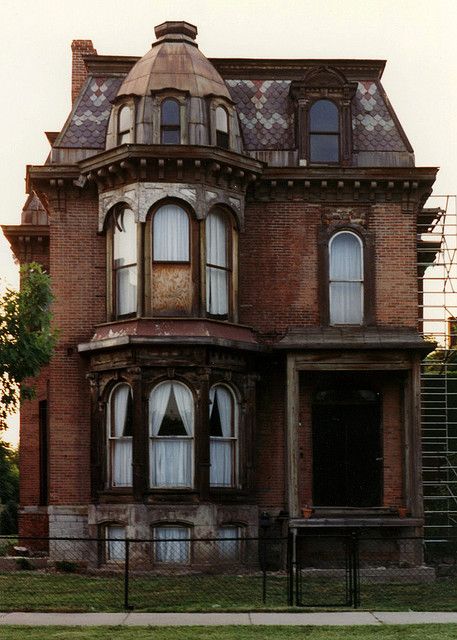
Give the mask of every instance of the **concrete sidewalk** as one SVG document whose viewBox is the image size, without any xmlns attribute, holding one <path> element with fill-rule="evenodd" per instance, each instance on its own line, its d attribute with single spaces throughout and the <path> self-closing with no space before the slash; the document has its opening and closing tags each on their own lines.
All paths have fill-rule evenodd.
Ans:
<svg viewBox="0 0 457 640">
<path fill-rule="evenodd" d="M 69 626 L 171 626 L 264 625 L 315 625 L 320 626 L 329 625 L 333 626 L 407 624 L 444 623 L 457 623 L 457 612 L 385 612 L 345 611 L 343 612 L 294 613 L 137 613 L 133 612 L 119 613 L 46 613 L 20 612 L 0 613 L 0 625 Z"/>
</svg>

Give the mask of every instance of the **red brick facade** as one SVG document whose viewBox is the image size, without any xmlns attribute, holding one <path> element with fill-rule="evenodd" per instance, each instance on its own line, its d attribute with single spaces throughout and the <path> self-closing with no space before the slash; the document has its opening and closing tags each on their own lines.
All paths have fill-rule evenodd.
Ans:
<svg viewBox="0 0 457 640">
<path fill-rule="evenodd" d="M 260 512 L 296 528 L 332 521 L 341 526 L 376 526 L 419 530 L 424 520 L 420 496 L 418 364 L 427 347 L 418 334 L 417 246 L 416 217 L 433 183 L 435 171 L 414 168 L 409 144 L 399 129 L 397 161 L 385 167 L 383 130 L 373 132 L 372 147 L 364 150 L 355 125 L 350 137 L 344 90 L 351 96 L 354 113 L 362 108 L 365 88 L 379 79 L 384 65 L 369 60 L 359 83 L 353 61 L 341 61 L 337 73 L 322 65 L 322 90 L 302 80 L 318 62 L 305 62 L 300 74 L 285 61 L 259 61 L 259 81 L 248 63 L 206 60 L 193 46 L 193 26 L 179 33 L 187 56 L 198 56 L 211 92 L 199 95 L 189 70 L 171 96 L 180 110 L 181 144 L 167 145 L 159 105 L 171 85 L 169 76 L 156 88 L 152 53 L 143 63 L 151 65 L 151 85 L 144 94 L 131 58 L 98 62 L 95 72 L 84 55 L 96 53 L 90 41 L 73 41 L 72 99 L 81 98 L 82 109 L 94 109 L 92 130 L 86 130 L 84 112 L 76 112 L 54 143 L 49 164 L 29 168 L 28 185 L 44 205 L 49 219 L 46 244 L 33 241 L 31 255 L 20 251 L 17 238 L 33 227 L 4 228 L 21 260 L 36 258 L 49 266 L 55 298 L 53 313 L 60 340 L 51 363 L 37 381 L 37 399 L 23 407 L 21 419 L 21 534 L 50 534 L 76 536 L 102 534 L 110 521 L 125 526 L 130 536 L 145 536 L 159 522 L 184 523 L 200 535 L 214 534 L 221 525 L 234 523 L 255 535 Z M 337 421 L 339 405 L 346 416 L 363 406 L 372 423 L 356 427 L 374 432 L 367 438 L 377 470 L 370 482 L 373 497 L 364 499 L 360 477 L 347 492 L 347 503 L 319 504 L 316 497 L 321 479 L 314 458 L 324 455 L 312 438 L 320 424 L 319 412 Z M 193 478 L 185 489 L 174 486 L 157 489 L 151 480 L 151 391 L 162 382 L 187 385 L 194 401 Z M 181 206 L 191 217 L 188 272 L 195 276 L 191 291 L 180 292 L 187 258 L 167 270 L 171 288 L 191 301 L 192 312 L 183 317 L 178 301 L 167 318 L 154 313 L 156 275 L 167 271 L 154 258 L 154 213 L 164 205 Z M 358 240 L 361 254 L 360 319 L 332 324 L 329 276 L 330 242 L 341 231 Z M 222 384 L 232 390 L 236 409 L 236 459 L 231 481 L 218 488 L 210 480 L 211 455 L 210 388 Z M 129 385 L 132 401 L 132 479 L 121 487 L 112 483 L 108 417 L 113 389 L 120 384 Z M 117 315 L 114 240 L 118 211 L 133 210 L 135 222 L 135 312 Z M 208 301 L 210 265 L 207 218 L 214 209 L 231 221 L 228 246 L 232 263 L 227 273 L 228 311 L 217 315 Z M 313 162 L 305 100 L 326 102 L 329 85 L 341 121 L 339 162 Z M 42 504 L 43 461 L 39 432 L 39 401 L 47 400 L 47 505 Z M 215 112 L 222 103 L 230 123 L 224 149 L 216 147 Z M 279 122 L 288 128 L 287 140 L 259 109 L 253 117 L 250 102 L 260 105 L 269 100 Z M 170 24 L 154 46 L 170 56 L 178 23 Z M 121 130 L 121 105 L 137 110 L 128 132 Z M 82 87 L 87 76 L 97 77 L 96 87 Z M 311 519 L 303 516 L 305 505 L 315 511 Z M 379 105 L 389 105 L 383 95 L 376 94 Z M 104 103 L 111 112 L 109 119 L 102 112 Z M 278 95 L 289 104 L 285 113 Z"/>
</svg>

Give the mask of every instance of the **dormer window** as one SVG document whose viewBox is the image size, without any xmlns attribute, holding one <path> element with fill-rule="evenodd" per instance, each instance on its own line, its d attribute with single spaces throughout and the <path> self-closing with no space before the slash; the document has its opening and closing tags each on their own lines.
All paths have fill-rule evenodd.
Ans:
<svg viewBox="0 0 457 640">
<path fill-rule="evenodd" d="M 316 101 L 311 107 L 309 113 L 309 141 L 310 163 L 338 163 L 340 158 L 339 142 L 340 134 L 339 111 L 337 106 L 332 101 L 324 99 Z"/>
<path fill-rule="evenodd" d="M 120 109 L 118 113 L 118 118 L 117 139 L 118 145 L 132 142 L 131 135 L 131 127 L 132 123 L 131 110 L 129 106 L 124 105 Z"/>
<path fill-rule="evenodd" d="M 178 102 L 173 99 L 165 99 L 161 105 L 161 144 L 181 144 L 180 112 L 180 107 Z"/>
<path fill-rule="evenodd" d="M 226 110 L 224 107 L 218 106 L 216 110 L 216 142 L 217 146 L 226 149 L 230 148 L 229 147 L 228 115 Z"/>
</svg>

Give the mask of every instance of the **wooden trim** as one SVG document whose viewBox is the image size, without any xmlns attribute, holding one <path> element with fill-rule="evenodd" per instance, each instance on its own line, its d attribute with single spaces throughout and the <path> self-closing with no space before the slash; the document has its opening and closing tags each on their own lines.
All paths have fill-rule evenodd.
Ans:
<svg viewBox="0 0 457 640">
<path fill-rule="evenodd" d="M 287 358 L 286 413 L 287 435 L 286 440 L 287 444 L 286 465 L 286 473 L 285 475 L 287 484 L 286 489 L 288 508 L 290 518 L 296 517 L 300 516 L 299 503 L 298 478 L 298 427 L 299 405 L 299 376 L 296 364 L 296 358 L 292 355 L 288 354 Z"/>
</svg>

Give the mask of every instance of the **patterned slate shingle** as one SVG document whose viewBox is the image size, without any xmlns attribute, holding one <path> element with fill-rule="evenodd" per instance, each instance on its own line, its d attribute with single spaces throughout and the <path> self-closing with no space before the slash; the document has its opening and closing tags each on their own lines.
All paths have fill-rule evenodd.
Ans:
<svg viewBox="0 0 457 640">
<path fill-rule="evenodd" d="M 111 111 L 111 102 L 116 96 L 123 79 L 119 77 L 90 77 L 84 93 L 80 98 L 72 118 L 59 145 L 60 147 L 82 148 L 104 149 L 107 126 Z"/>
<path fill-rule="evenodd" d="M 375 82 L 367 81 L 358 83 L 358 88 L 353 100 L 353 116 L 352 121 L 354 149 L 361 151 L 407 151 L 396 125 Z"/>
<path fill-rule="evenodd" d="M 285 80 L 253 80 L 233 79 L 225 82 L 237 107 L 246 150 L 291 149 L 295 148 L 295 124 L 294 105 L 289 95 L 291 81 Z M 104 149 L 108 122 L 111 110 L 111 102 L 116 96 L 123 79 L 119 77 L 91 77 L 67 127 L 59 143 L 60 147 Z M 371 81 L 360 81 L 352 104 L 353 114 L 352 122 L 354 149 L 358 151 L 408 151 L 376 83 Z"/>
<path fill-rule="evenodd" d="M 294 149 L 294 120 L 293 105 L 289 97 L 290 81 L 258 80 L 228 80 L 226 83 L 233 99 L 237 106 L 246 149 Z"/>
</svg>

